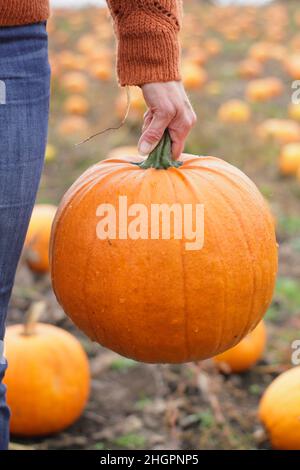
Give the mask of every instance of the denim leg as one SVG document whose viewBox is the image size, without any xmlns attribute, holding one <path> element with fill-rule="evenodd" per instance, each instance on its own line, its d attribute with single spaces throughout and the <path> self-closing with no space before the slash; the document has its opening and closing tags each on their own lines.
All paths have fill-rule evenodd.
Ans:
<svg viewBox="0 0 300 470">
<path fill-rule="evenodd" d="M 7 309 L 13 285 L 15 274 L 36 196 L 43 164 L 48 126 L 50 75 L 48 59 L 48 51 L 46 27 L 44 23 L 16 27 L 0 28 L 0 104 L 3 99 L 3 90 L 5 90 L 5 103 L 0 105 L 0 341 L 4 338 Z M 2 383 L 6 367 L 6 360 L 0 358 L 0 451 L 8 448 L 9 411 L 5 401 L 5 387 Z"/>
</svg>

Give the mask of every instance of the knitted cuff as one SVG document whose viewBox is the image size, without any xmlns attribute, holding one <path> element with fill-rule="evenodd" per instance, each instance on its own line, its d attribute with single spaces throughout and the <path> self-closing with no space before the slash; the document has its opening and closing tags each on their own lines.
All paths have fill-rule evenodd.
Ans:
<svg viewBox="0 0 300 470">
<path fill-rule="evenodd" d="M 121 86 L 128 85 L 140 85 L 153 82 L 163 82 L 181 79 L 180 72 L 180 47 L 178 37 L 180 26 L 180 19 L 181 4 L 180 0 L 130 0 L 110 0 L 109 4 L 111 8 L 118 42 L 117 65 L 118 78 Z"/>
<path fill-rule="evenodd" d="M 48 18 L 49 14 L 49 0 L 2 0 L 0 3 L 0 10 L 1 26 L 14 26 L 22 24 L 29 24 L 44 21 Z"/>
<path fill-rule="evenodd" d="M 120 86 L 130 85 L 141 85 L 146 83 L 159 82 L 163 82 L 181 79 L 179 62 L 180 52 L 179 44 L 175 34 L 170 31 L 156 31 L 155 33 L 146 35 L 136 36 L 121 34 L 119 38 L 118 48 L 117 70 Z"/>
</svg>

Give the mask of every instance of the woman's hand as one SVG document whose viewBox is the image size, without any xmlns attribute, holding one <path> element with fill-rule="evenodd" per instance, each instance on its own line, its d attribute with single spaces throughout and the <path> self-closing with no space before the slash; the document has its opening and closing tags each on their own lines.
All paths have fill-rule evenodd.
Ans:
<svg viewBox="0 0 300 470">
<path fill-rule="evenodd" d="M 183 151 L 186 138 L 197 120 L 196 115 L 187 96 L 184 88 L 182 82 L 178 81 L 169 81 L 171 82 L 151 83 L 141 86 L 148 109 L 144 116 L 144 123 L 141 137 L 139 143 L 139 151 L 141 155 L 148 155 L 155 147 L 161 139 L 166 128 L 170 129 L 169 130 L 172 142 L 172 153 L 173 159 L 178 159 Z"/>
</svg>

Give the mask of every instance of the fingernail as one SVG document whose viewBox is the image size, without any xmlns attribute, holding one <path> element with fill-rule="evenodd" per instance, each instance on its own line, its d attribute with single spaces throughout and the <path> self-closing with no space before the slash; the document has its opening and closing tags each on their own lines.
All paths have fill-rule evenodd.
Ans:
<svg viewBox="0 0 300 470">
<path fill-rule="evenodd" d="M 145 141 L 144 141 L 140 144 L 139 151 L 141 155 L 147 155 L 151 152 L 154 147 L 153 145 Z"/>
</svg>

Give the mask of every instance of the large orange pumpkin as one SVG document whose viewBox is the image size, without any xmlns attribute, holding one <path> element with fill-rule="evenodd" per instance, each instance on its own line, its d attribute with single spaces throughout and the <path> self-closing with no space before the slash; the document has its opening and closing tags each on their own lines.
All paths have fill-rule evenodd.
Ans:
<svg viewBox="0 0 300 470">
<path fill-rule="evenodd" d="M 273 381 L 266 390 L 261 400 L 259 408 L 259 415 L 262 422 L 265 426 L 268 432 L 273 448 L 281 450 L 300 450 L 300 367 L 295 367 L 282 374 Z"/>
<path fill-rule="evenodd" d="M 252 367 L 261 357 L 264 351 L 266 343 L 266 328 L 263 321 L 261 321 L 252 332 L 249 333 L 242 341 L 232 348 L 222 353 L 214 358 L 214 361 L 219 365 L 225 364 L 231 372 L 236 373 L 245 371 Z"/>
<path fill-rule="evenodd" d="M 78 340 L 69 333 L 55 326 L 29 321 L 24 329 L 24 325 L 15 325 L 7 327 L 5 342 L 5 354 L 10 364 L 4 381 L 7 386 L 7 401 L 12 413 L 10 425 L 12 434 L 26 436 L 35 436 L 46 435 L 60 431 L 72 424 L 81 415 L 89 394 L 89 367 L 87 357 Z M 39 309 L 39 303 L 33 307 Z"/>
<path fill-rule="evenodd" d="M 202 359 L 213 356 L 237 344 L 261 319 L 271 300 L 277 268 L 277 251 L 273 219 L 264 199 L 255 186 L 240 170 L 217 158 L 183 154 L 178 163 L 171 160 L 170 142 L 167 132 L 160 144 L 146 160 L 137 156 L 127 156 L 103 161 L 90 168 L 74 183 L 63 199 L 54 223 L 51 246 L 51 258 L 53 287 L 60 304 L 77 325 L 92 339 L 121 354 L 145 362 L 162 362 L 177 363 Z M 126 204 L 130 211 L 139 210 L 132 204 L 142 204 L 142 209 L 149 217 L 154 204 L 162 204 L 169 209 L 176 203 L 182 211 L 185 204 L 194 209 L 204 206 L 204 246 L 192 250 L 186 243 L 188 236 L 180 237 L 174 223 L 170 223 L 170 236 L 162 238 L 162 219 L 149 225 L 155 236 L 148 231 L 138 234 L 138 220 L 130 218 L 133 235 L 127 236 L 126 213 L 119 207 L 121 197 L 126 197 Z M 101 204 L 109 204 L 120 224 L 126 225 L 124 233 L 108 234 L 106 238 L 97 236 Z M 198 234 L 203 226 L 200 219 Z M 180 223 L 178 211 L 175 220 Z"/>
</svg>

